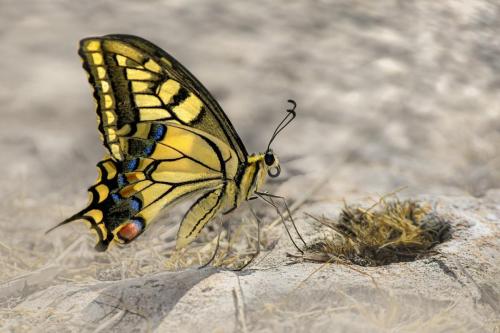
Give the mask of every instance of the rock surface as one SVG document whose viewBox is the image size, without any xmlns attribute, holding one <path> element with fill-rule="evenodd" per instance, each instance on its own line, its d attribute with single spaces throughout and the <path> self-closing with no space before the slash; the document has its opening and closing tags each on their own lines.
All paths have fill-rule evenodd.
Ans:
<svg viewBox="0 0 500 333">
<path fill-rule="evenodd" d="M 487 332 L 500 330 L 499 220 L 500 216 L 500 129 L 499 58 L 500 5 L 486 1 L 353 2 L 347 1 L 288 2 L 160 1 L 39 2 L 3 2 L 0 14 L 1 50 L 0 103 L 1 198 L 0 275 L 0 331 L 5 332 L 147 332 L 240 331 L 244 332 L 367 331 Z M 173 270 L 166 263 L 181 208 L 172 211 L 138 240 L 122 249 L 116 247 L 103 254 L 94 252 L 91 238 L 81 224 L 72 225 L 45 236 L 44 231 L 85 205 L 85 189 L 96 178 L 93 166 L 103 153 L 96 133 L 92 100 L 76 51 L 76 42 L 83 37 L 117 32 L 135 34 L 149 39 L 173 54 L 198 76 L 220 101 L 250 151 L 263 150 L 275 125 L 281 119 L 288 97 L 298 101 L 298 119 L 278 137 L 274 148 L 281 158 L 284 176 L 269 184 L 269 190 L 299 204 L 294 214 L 308 242 L 319 234 L 304 213 L 336 217 L 344 202 L 370 205 L 379 196 L 405 187 L 398 196 L 428 201 L 453 224 L 453 238 L 437 247 L 434 255 L 416 261 L 377 267 L 365 267 L 299 262 L 286 256 L 294 251 L 283 230 L 274 228 L 278 239 L 274 248 L 263 252 L 250 267 L 238 273 L 218 268 Z M 259 206 L 266 222 L 275 218 L 271 211 Z M 237 225 L 245 213 L 244 208 L 231 217 Z"/>
</svg>

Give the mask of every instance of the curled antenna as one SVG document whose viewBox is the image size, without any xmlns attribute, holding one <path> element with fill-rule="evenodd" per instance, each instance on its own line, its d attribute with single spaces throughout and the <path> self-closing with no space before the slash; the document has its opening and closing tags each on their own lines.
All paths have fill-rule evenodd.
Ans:
<svg viewBox="0 0 500 333">
<path fill-rule="evenodd" d="M 270 147 L 272 143 L 276 137 L 296 116 L 296 114 L 295 109 L 297 105 L 295 101 L 289 98 L 288 102 L 293 105 L 291 109 L 287 109 L 287 114 L 284 118 L 279 124 L 272 135 L 267 147 L 266 151 L 269 151 Z"/>
</svg>

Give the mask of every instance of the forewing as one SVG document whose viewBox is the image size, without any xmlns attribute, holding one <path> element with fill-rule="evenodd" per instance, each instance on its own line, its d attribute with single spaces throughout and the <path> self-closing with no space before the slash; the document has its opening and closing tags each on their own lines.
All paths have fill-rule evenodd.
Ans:
<svg viewBox="0 0 500 333">
<path fill-rule="evenodd" d="M 216 101 L 194 76 L 169 54 L 142 38 L 128 35 L 110 35 L 102 37 L 88 38 L 81 41 L 79 52 L 84 62 L 84 67 L 89 75 L 89 80 L 94 90 L 94 96 L 97 102 L 98 125 L 104 144 L 114 160 L 123 160 L 128 156 L 120 138 L 135 137 L 140 123 L 161 122 L 165 124 L 176 123 L 188 126 L 213 136 L 224 142 L 234 150 L 239 161 L 245 161 L 247 153 L 239 137 L 228 119 Z"/>
</svg>

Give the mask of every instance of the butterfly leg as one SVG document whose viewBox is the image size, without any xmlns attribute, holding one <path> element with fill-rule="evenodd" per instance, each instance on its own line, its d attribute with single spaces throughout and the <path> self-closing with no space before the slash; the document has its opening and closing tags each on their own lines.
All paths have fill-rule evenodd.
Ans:
<svg viewBox="0 0 500 333">
<path fill-rule="evenodd" d="M 291 234 L 289 229 L 285 222 L 285 219 L 279 208 L 271 198 L 277 198 L 281 199 L 285 202 L 285 206 L 289 215 L 295 230 L 299 236 L 305 247 L 306 244 L 295 225 L 292 216 L 284 197 L 278 196 L 263 192 L 257 192 L 256 190 L 255 194 L 259 196 L 262 200 L 275 209 L 281 220 L 290 239 L 294 246 L 300 253 L 304 253 L 302 249 L 297 245 Z"/>
<path fill-rule="evenodd" d="M 260 254 L 260 245 L 261 241 L 260 234 L 260 226 L 261 222 L 259 217 L 257 215 L 253 209 L 251 205 L 249 205 L 250 209 L 250 210 L 256 221 L 257 227 L 257 247 L 256 251 L 248 261 L 244 263 L 241 267 L 239 267 L 234 271 L 240 271 L 247 267 L 249 264 L 253 262 L 256 257 Z"/>
<path fill-rule="evenodd" d="M 305 248 L 307 245 L 301 234 L 298 230 L 292 214 L 286 201 L 284 197 L 279 196 L 275 196 L 273 197 L 281 198 L 291 222 L 298 236 L 302 242 Z"/>
</svg>

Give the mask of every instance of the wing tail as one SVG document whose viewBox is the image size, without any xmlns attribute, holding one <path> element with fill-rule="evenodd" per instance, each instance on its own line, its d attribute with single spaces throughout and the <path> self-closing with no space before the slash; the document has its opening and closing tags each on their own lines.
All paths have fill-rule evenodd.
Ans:
<svg viewBox="0 0 500 333">
<path fill-rule="evenodd" d="M 95 185 L 91 186 L 88 190 L 89 196 L 89 202 L 87 207 L 46 231 L 48 233 L 61 226 L 77 220 L 81 220 L 85 222 L 91 230 L 95 231 L 97 238 L 97 243 L 95 247 L 97 251 L 105 251 L 113 238 L 113 235 L 104 222 L 104 213 L 111 200 L 110 193 L 112 188 L 116 187 L 116 180 L 118 173 L 116 163 L 110 159 L 105 159 L 97 164 L 99 175 Z"/>
<path fill-rule="evenodd" d="M 54 226 L 49 229 L 44 233 L 47 234 L 51 232 L 55 229 L 59 228 L 61 226 L 66 224 L 77 220 L 84 219 L 83 214 L 84 210 L 68 218 Z"/>
<path fill-rule="evenodd" d="M 109 245 L 109 244 L 112 239 L 105 238 L 104 235 L 103 229 L 97 221 L 96 218 L 99 215 L 86 208 L 61 222 L 47 230 L 44 234 L 47 234 L 51 232 L 55 229 L 61 226 L 74 221 L 82 220 L 87 223 L 90 229 L 96 233 L 97 237 L 97 244 L 95 245 L 95 249 L 100 252 L 105 251 Z M 87 214 L 91 213 L 91 215 Z"/>
</svg>

